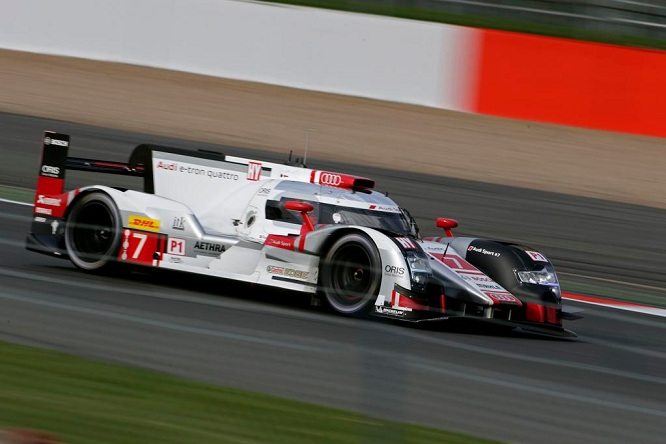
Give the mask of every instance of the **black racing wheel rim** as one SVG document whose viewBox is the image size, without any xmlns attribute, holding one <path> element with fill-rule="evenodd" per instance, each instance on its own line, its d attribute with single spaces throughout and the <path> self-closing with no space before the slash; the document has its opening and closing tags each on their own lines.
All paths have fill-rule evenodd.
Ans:
<svg viewBox="0 0 666 444">
<path fill-rule="evenodd" d="M 340 247 L 331 258 L 327 293 L 332 303 L 336 306 L 350 309 L 363 306 L 366 302 L 369 295 L 373 293 L 375 282 L 375 275 L 373 259 L 371 255 L 363 245 L 356 243 L 350 243 Z"/>
<path fill-rule="evenodd" d="M 77 211 L 75 224 L 71 228 L 71 240 L 74 248 L 79 259 L 92 263 L 109 254 L 114 246 L 115 236 L 115 220 L 114 215 L 109 207 L 100 201 L 93 201 L 86 204 Z"/>
</svg>

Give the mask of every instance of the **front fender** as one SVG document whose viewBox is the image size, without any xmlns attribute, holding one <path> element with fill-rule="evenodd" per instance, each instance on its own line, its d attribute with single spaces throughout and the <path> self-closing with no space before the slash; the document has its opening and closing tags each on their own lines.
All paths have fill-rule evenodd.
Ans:
<svg viewBox="0 0 666 444">
<path fill-rule="evenodd" d="M 378 249 L 381 261 L 381 282 L 379 293 L 375 305 L 383 305 L 387 301 L 391 301 L 397 286 L 407 290 L 412 289 L 409 269 L 403 252 L 391 236 L 375 229 L 358 226 L 351 226 L 335 225 L 320 228 L 307 234 L 304 245 L 304 252 L 322 257 L 333 242 L 345 234 L 352 232 L 360 232 L 369 237 Z M 410 239 L 415 248 L 419 248 L 416 242 Z M 404 237 L 400 239 L 409 239 Z"/>
</svg>

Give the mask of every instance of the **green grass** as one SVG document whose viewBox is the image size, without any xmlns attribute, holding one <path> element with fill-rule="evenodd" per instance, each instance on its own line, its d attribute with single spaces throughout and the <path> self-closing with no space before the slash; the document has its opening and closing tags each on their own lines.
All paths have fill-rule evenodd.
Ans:
<svg viewBox="0 0 666 444">
<path fill-rule="evenodd" d="M 150 371 L 96 362 L 63 354 L 0 342 L 0 428 L 31 428 L 51 433 L 68 444 L 83 443 L 179 443 L 433 443 L 485 443 L 490 442 L 463 435 L 417 426 L 390 422 L 335 409 L 181 379 Z"/>
<path fill-rule="evenodd" d="M 425 21 L 447 23 L 456 25 L 513 31 L 534 34 L 631 46 L 666 49 L 666 40 L 647 37 L 617 34 L 581 29 L 568 26 L 559 26 L 540 24 L 521 20 L 504 18 L 454 14 L 426 9 L 420 7 L 378 2 L 374 3 L 349 0 L 345 1 L 333 0 L 267 0 L 276 3 L 291 4 L 329 9 L 397 17 Z"/>
<path fill-rule="evenodd" d="M 8 186 L 4 185 L 0 185 L 0 198 L 1 198 L 27 203 L 32 203 L 34 199 L 35 191 L 27 189 Z"/>
</svg>

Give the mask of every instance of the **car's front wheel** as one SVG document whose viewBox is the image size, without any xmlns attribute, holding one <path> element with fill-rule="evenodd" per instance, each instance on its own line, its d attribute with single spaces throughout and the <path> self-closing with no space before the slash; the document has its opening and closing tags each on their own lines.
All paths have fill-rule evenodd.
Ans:
<svg viewBox="0 0 666 444">
<path fill-rule="evenodd" d="M 329 307 L 339 313 L 347 315 L 358 315 L 365 314 L 379 292 L 381 281 L 381 261 L 378 250 L 372 241 L 365 235 L 358 233 L 352 233 L 343 236 L 334 243 L 323 258 L 320 273 L 319 287 Z"/>
</svg>

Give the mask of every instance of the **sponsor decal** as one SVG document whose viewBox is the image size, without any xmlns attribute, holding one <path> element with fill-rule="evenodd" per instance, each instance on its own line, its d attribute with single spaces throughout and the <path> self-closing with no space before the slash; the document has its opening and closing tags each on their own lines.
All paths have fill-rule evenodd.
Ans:
<svg viewBox="0 0 666 444">
<path fill-rule="evenodd" d="M 483 293 L 487 295 L 487 296 L 496 301 L 504 302 L 508 302 L 516 304 L 520 304 L 520 302 L 517 298 L 512 295 L 508 293 L 485 292 Z"/>
<path fill-rule="evenodd" d="M 387 206 L 377 205 L 371 204 L 373 205 L 369 205 L 369 209 L 378 211 L 393 212 L 399 212 L 399 207 L 395 206 Z"/>
<path fill-rule="evenodd" d="M 492 257 L 500 257 L 501 253 L 488 250 L 470 245 L 468 248 L 468 251 L 472 251 L 478 253 L 491 256 Z"/>
<path fill-rule="evenodd" d="M 148 266 L 158 266 L 161 255 L 158 251 L 161 243 L 162 235 L 126 229 L 123 232 L 123 242 L 118 256 L 121 261 L 131 262 Z"/>
<path fill-rule="evenodd" d="M 460 273 L 459 275 L 464 279 L 471 282 L 480 283 L 494 283 L 494 281 L 490 278 L 488 276 L 476 274 Z"/>
<path fill-rule="evenodd" d="M 284 268 L 280 267 L 273 266 L 269 265 L 268 267 L 267 265 L 267 272 L 271 274 L 282 275 L 284 274 Z"/>
<path fill-rule="evenodd" d="M 134 215 L 130 215 L 128 222 L 128 227 L 135 229 L 158 232 L 160 228 L 160 221 L 156 219 Z"/>
<path fill-rule="evenodd" d="M 69 143 L 69 142 L 63 140 L 55 139 L 52 138 L 48 136 L 44 138 L 44 144 L 47 145 L 54 145 L 59 146 L 68 147 Z"/>
<path fill-rule="evenodd" d="M 416 245 L 415 244 L 411 239 L 404 237 L 396 237 L 395 240 L 406 250 L 412 250 L 416 249 Z"/>
<path fill-rule="evenodd" d="M 169 254 L 183 256 L 185 255 L 186 244 L 186 240 L 178 238 L 174 238 L 170 237 L 167 242 L 167 253 Z"/>
<path fill-rule="evenodd" d="M 406 313 L 405 311 L 392 308 L 384 307 L 385 306 L 376 305 L 375 308 L 376 313 L 392 316 L 399 317 L 403 317 L 407 314 Z"/>
<path fill-rule="evenodd" d="M 63 194 L 57 195 L 59 197 L 50 197 L 44 194 L 40 194 L 36 196 L 33 213 L 42 215 L 60 217 L 64 212 L 66 204 L 66 201 Z"/>
<path fill-rule="evenodd" d="M 47 222 L 47 218 L 43 217 L 36 216 L 35 218 L 34 216 L 34 221 L 40 223 L 45 223 Z"/>
<path fill-rule="evenodd" d="M 297 270 L 289 268 L 286 268 L 269 265 L 267 268 L 267 272 L 271 274 L 280 275 L 298 279 L 303 279 L 303 280 L 307 279 L 310 273 L 306 271 Z"/>
<path fill-rule="evenodd" d="M 285 268 L 285 276 L 291 277 L 299 279 L 307 279 L 309 275 L 309 272 Z"/>
<path fill-rule="evenodd" d="M 158 161 L 157 168 L 158 169 L 162 169 L 170 171 L 177 171 L 177 167 L 178 167 L 176 163 L 168 163 L 160 161 Z"/>
<path fill-rule="evenodd" d="M 168 162 L 158 161 L 156 168 L 161 170 L 170 171 L 198 176 L 208 177 L 210 179 L 218 179 L 239 181 L 239 175 L 234 172 L 224 171 L 214 168 L 208 168 L 197 165 L 185 164 L 179 164 L 175 162 Z"/>
<path fill-rule="evenodd" d="M 319 183 L 323 185 L 333 186 L 335 187 L 341 185 L 343 180 L 341 176 L 342 175 L 325 172 L 320 174 Z"/>
<path fill-rule="evenodd" d="M 185 218 L 183 217 L 174 217 L 172 227 L 173 229 L 182 231 L 186 228 L 184 228 L 185 222 Z"/>
<path fill-rule="evenodd" d="M 182 263 L 182 259 L 179 257 L 175 257 L 171 256 L 168 258 L 169 262 L 174 263 Z"/>
<path fill-rule="evenodd" d="M 226 180 L 232 180 L 236 181 L 240 180 L 238 174 L 220 171 L 208 170 L 206 174 L 209 178 L 213 179 L 214 178 L 218 178 Z"/>
<path fill-rule="evenodd" d="M 38 195 L 38 197 L 36 203 L 39 204 L 57 207 L 60 207 L 62 204 L 62 199 L 56 198 L 50 198 L 43 195 Z"/>
<path fill-rule="evenodd" d="M 249 162 L 248 167 L 247 180 L 252 181 L 256 181 L 260 180 L 261 176 L 262 168 L 262 164 L 257 162 Z"/>
<path fill-rule="evenodd" d="M 477 282 L 476 285 L 479 288 L 483 290 L 488 290 L 501 291 L 502 289 L 499 285 L 491 283 L 483 283 Z"/>
<path fill-rule="evenodd" d="M 54 235 L 57 233 L 59 225 L 59 223 L 57 220 L 53 220 L 51 224 L 52 234 Z"/>
<path fill-rule="evenodd" d="M 60 174 L 60 168 L 55 166 L 46 165 L 42 165 L 41 170 L 41 175 L 49 177 L 59 178 L 58 177 Z"/>
<path fill-rule="evenodd" d="M 194 248 L 197 252 L 214 253 L 222 253 L 226 251 L 226 249 L 224 245 L 214 243 L 198 241 L 195 244 Z"/>
<path fill-rule="evenodd" d="M 548 259 L 542 254 L 538 252 L 534 251 L 525 251 L 531 258 L 532 260 L 542 262 L 548 262 Z"/>
<path fill-rule="evenodd" d="M 270 188 L 260 188 L 259 192 L 257 193 L 260 195 L 266 195 L 270 194 L 271 190 Z"/>
<path fill-rule="evenodd" d="M 403 276 L 405 272 L 405 268 L 387 264 L 384 268 L 385 274 L 393 276 Z"/>
<path fill-rule="evenodd" d="M 291 237 L 276 235 L 268 235 L 264 245 L 274 247 L 291 250 L 294 250 L 295 246 L 295 238 Z"/>
</svg>

